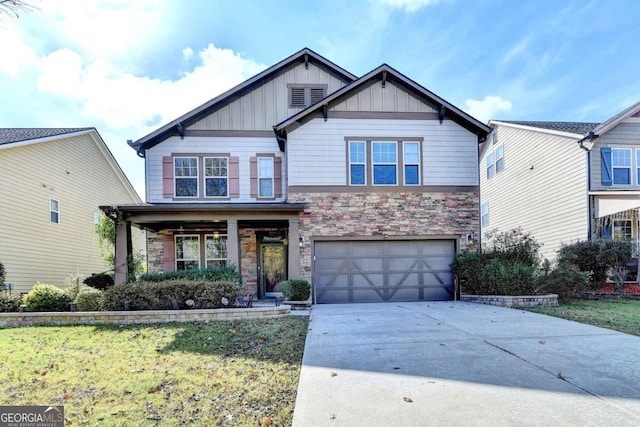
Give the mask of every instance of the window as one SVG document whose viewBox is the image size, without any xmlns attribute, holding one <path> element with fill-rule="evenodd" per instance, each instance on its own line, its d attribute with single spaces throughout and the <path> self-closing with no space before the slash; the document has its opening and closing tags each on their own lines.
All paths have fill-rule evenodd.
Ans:
<svg viewBox="0 0 640 427">
<path fill-rule="evenodd" d="M 175 237 L 175 250 L 176 270 L 187 270 L 200 268 L 200 236 L 196 235 L 179 235 Z"/>
<path fill-rule="evenodd" d="M 632 240 L 632 220 L 613 220 L 613 240 Z"/>
<path fill-rule="evenodd" d="M 487 174 L 487 178 L 489 178 L 493 177 L 495 173 L 494 164 L 494 153 L 492 152 L 487 154 L 486 160 Z"/>
<path fill-rule="evenodd" d="M 372 144 L 373 185 L 397 185 L 397 142 L 374 142 Z"/>
<path fill-rule="evenodd" d="M 218 157 L 205 157 L 204 160 L 205 184 L 205 197 L 228 197 L 228 158 Z"/>
<path fill-rule="evenodd" d="M 54 199 L 49 199 L 50 221 L 52 223 L 58 224 L 60 221 L 60 210 L 59 201 L 58 201 Z"/>
<path fill-rule="evenodd" d="M 366 185 L 366 166 L 365 143 L 364 141 L 353 141 L 349 143 L 349 181 L 350 185 Z"/>
<path fill-rule="evenodd" d="M 227 236 L 220 235 L 216 234 L 205 236 L 205 263 L 207 268 L 212 268 L 227 266 Z"/>
<path fill-rule="evenodd" d="M 631 149 L 625 148 L 613 148 L 612 151 L 613 184 L 631 185 Z"/>
<path fill-rule="evenodd" d="M 420 185 L 420 163 L 419 142 L 404 142 L 403 145 L 404 169 L 404 185 Z"/>
<path fill-rule="evenodd" d="M 636 181 L 637 185 L 640 185 L 640 149 L 636 149 L 635 151 L 636 157 Z"/>
<path fill-rule="evenodd" d="M 290 108 L 306 108 L 322 100 L 326 95 L 327 86 L 321 84 L 319 85 L 310 85 L 306 86 L 294 85 L 289 85 L 289 104 Z"/>
<path fill-rule="evenodd" d="M 484 227 L 489 225 L 489 209 L 488 202 L 486 202 L 481 204 L 481 226 Z"/>
<path fill-rule="evenodd" d="M 94 231 L 97 233 L 99 233 L 100 225 L 102 219 L 102 215 L 100 213 L 94 212 Z"/>
<path fill-rule="evenodd" d="M 503 170 L 504 163 L 503 162 L 503 147 L 504 146 L 500 145 L 495 149 L 495 172 L 497 173 Z"/>
<path fill-rule="evenodd" d="M 174 157 L 175 197 L 198 197 L 198 157 Z"/>
<path fill-rule="evenodd" d="M 274 162 L 272 157 L 258 157 L 258 184 L 259 190 L 258 197 L 274 197 Z"/>
</svg>

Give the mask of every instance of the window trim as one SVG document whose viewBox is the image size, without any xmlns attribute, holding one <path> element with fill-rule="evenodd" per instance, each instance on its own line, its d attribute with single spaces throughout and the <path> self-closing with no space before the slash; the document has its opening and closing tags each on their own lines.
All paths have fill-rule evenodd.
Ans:
<svg viewBox="0 0 640 427">
<path fill-rule="evenodd" d="M 200 234 L 174 234 L 174 267 L 176 271 L 179 271 L 178 264 L 180 262 L 190 261 L 194 261 L 197 259 L 186 258 L 178 258 L 178 244 L 177 242 L 178 238 L 191 237 L 196 237 L 198 244 L 198 256 L 197 258 L 198 266 L 195 268 L 201 268 L 201 264 L 202 252 Z"/>
<path fill-rule="evenodd" d="M 421 146 L 420 142 L 416 141 L 405 141 L 403 140 L 401 145 L 402 149 L 402 159 L 403 185 L 408 186 L 421 186 L 421 179 L 422 175 L 421 170 Z M 416 145 L 417 149 L 418 163 L 408 163 L 406 159 L 406 146 L 410 144 Z M 418 170 L 417 174 L 418 182 L 414 184 L 412 183 L 407 183 L 406 166 L 417 166 Z"/>
<path fill-rule="evenodd" d="M 50 223 L 56 224 L 60 224 L 60 204 L 59 200 L 51 198 L 49 198 L 49 219 Z M 56 205 L 56 207 L 54 210 L 53 203 L 54 201 Z M 55 222 L 53 216 L 55 213 Z"/>
<path fill-rule="evenodd" d="M 229 198 L 229 186 L 230 182 L 229 177 L 229 156 L 213 155 L 202 156 L 203 168 L 203 182 L 204 186 L 203 187 L 204 197 L 210 199 L 225 199 Z M 207 159 L 224 159 L 226 162 L 226 176 L 217 176 L 213 175 L 209 176 L 207 174 Z M 224 179 L 226 182 L 226 195 L 207 195 L 207 179 Z"/>
<path fill-rule="evenodd" d="M 632 157 L 633 153 L 631 147 L 611 147 L 611 166 L 612 184 L 620 186 L 629 186 L 634 185 L 633 181 L 633 177 L 631 172 L 633 167 L 633 159 Z M 624 151 L 629 153 L 629 166 L 615 166 L 615 151 Z M 620 183 L 616 182 L 616 169 L 624 169 L 628 171 L 629 177 L 629 183 Z"/>
<path fill-rule="evenodd" d="M 493 148 L 487 152 L 487 154 L 485 158 L 486 174 L 487 179 L 491 179 L 499 173 L 504 170 L 504 144 L 500 143 Z"/>
<path fill-rule="evenodd" d="M 224 265 L 226 266 L 229 264 L 228 251 L 228 235 L 226 234 L 218 233 L 218 238 L 216 239 L 216 233 L 204 234 L 204 254 L 203 252 L 204 260 L 204 265 L 208 267 L 209 261 L 224 261 Z M 207 251 L 207 239 L 210 238 L 215 241 L 216 240 L 224 241 L 224 246 L 225 258 L 209 258 Z"/>
<path fill-rule="evenodd" d="M 257 165 L 257 173 L 258 193 L 257 198 L 264 198 L 271 199 L 275 198 L 275 164 L 274 157 L 268 156 L 256 156 Z M 262 176 L 261 173 L 260 163 L 264 160 L 269 160 L 271 167 L 271 176 Z M 271 184 L 271 194 L 267 195 L 262 194 L 261 180 L 270 180 Z"/>
<path fill-rule="evenodd" d="M 195 199 L 199 198 L 200 192 L 200 165 L 199 156 L 180 155 L 172 156 L 173 160 L 173 166 L 174 194 L 174 198 L 179 199 Z M 194 176 L 191 175 L 187 176 L 178 176 L 176 172 L 177 170 L 176 159 L 195 159 L 196 163 L 196 175 Z M 191 196 L 185 196 L 177 194 L 178 187 L 177 183 L 179 179 L 192 179 L 195 178 L 196 182 L 196 190 L 195 195 Z"/>
<path fill-rule="evenodd" d="M 367 186 L 367 172 L 368 168 L 367 163 L 367 142 L 363 140 L 352 140 L 348 142 L 347 147 L 348 151 L 347 155 L 348 159 L 348 185 L 353 186 Z M 351 165 L 361 166 L 364 168 L 363 173 L 363 183 L 352 183 Z M 354 162 L 351 157 L 352 151 L 352 144 L 362 144 L 363 150 L 363 158 L 364 158 L 362 162 Z"/>
<path fill-rule="evenodd" d="M 503 144 L 498 144 L 494 150 L 495 164 L 495 174 L 497 174 L 503 170 L 504 168 L 504 151 Z M 498 157 L 498 153 L 499 151 L 500 155 Z"/>
<path fill-rule="evenodd" d="M 481 227 L 485 227 L 490 225 L 489 217 L 489 202 L 483 202 L 481 205 Z M 485 218 L 486 216 L 486 220 L 485 222 Z"/>
</svg>

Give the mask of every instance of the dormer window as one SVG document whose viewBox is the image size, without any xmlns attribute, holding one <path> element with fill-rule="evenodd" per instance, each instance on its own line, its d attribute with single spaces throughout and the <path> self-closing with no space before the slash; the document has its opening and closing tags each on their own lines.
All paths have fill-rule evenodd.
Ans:
<svg viewBox="0 0 640 427">
<path fill-rule="evenodd" d="M 327 90 L 327 85 L 320 84 L 310 85 L 292 84 L 288 85 L 289 95 L 289 108 L 306 108 L 320 101 L 326 96 Z"/>
</svg>

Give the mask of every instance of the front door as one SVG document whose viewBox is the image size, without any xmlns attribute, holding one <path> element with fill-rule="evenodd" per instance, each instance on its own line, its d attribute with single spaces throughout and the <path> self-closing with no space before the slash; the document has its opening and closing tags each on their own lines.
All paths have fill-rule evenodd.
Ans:
<svg viewBox="0 0 640 427">
<path fill-rule="evenodd" d="M 286 280 L 286 258 L 285 245 L 282 243 L 262 243 L 260 246 L 260 291 L 261 297 L 272 297 L 277 295 L 281 296 L 281 282 Z"/>
</svg>

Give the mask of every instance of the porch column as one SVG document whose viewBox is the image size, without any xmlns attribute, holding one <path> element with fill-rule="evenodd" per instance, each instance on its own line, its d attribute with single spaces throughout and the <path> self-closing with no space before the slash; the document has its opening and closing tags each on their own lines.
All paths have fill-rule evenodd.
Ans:
<svg viewBox="0 0 640 427">
<path fill-rule="evenodd" d="M 289 232 L 288 237 L 289 241 L 288 250 L 288 279 L 299 279 L 301 276 L 300 272 L 301 268 L 300 262 L 299 231 L 299 225 L 298 218 L 289 218 Z"/>
<path fill-rule="evenodd" d="M 126 283 L 128 276 L 128 257 L 130 253 L 131 243 L 131 223 L 126 221 L 122 220 L 116 222 L 115 261 L 115 273 L 114 282 L 117 284 L 121 284 Z"/>
<path fill-rule="evenodd" d="M 240 271 L 240 261 L 239 241 L 238 224 L 236 219 L 228 219 L 227 222 L 227 255 L 229 264 L 237 266 L 238 271 Z"/>
</svg>

